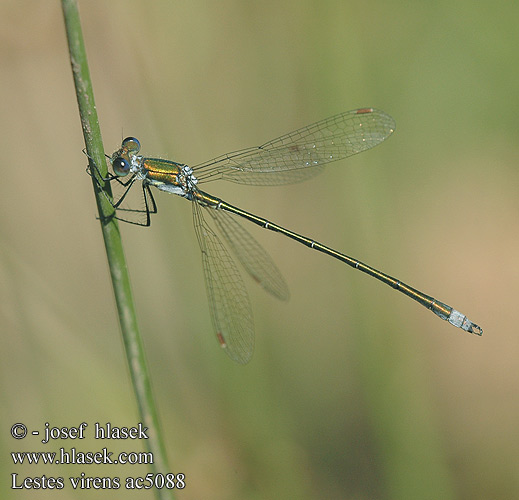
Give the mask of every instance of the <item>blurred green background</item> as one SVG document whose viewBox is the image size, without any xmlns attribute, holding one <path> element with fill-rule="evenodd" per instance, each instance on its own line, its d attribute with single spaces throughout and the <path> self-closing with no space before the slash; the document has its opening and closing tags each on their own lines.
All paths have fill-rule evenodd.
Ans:
<svg viewBox="0 0 519 500">
<path fill-rule="evenodd" d="M 291 301 L 280 304 L 246 278 L 254 309 L 257 345 L 250 365 L 236 366 L 218 349 L 212 330 L 189 202 L 158 193 L 159 212 L 149 230 L 125 225 L 121 229 L 172 471 L 186 474 L 187 486 L 178 497 L 188 499 L 490 499 L 519 499 L 519 344 L 514 310 L 518 300 L 519 72 L 517 68 L 519 3 L 508 2 L 261 1 L 93 1 L 80 3 L 86 45 L 106 150 L 111 154 L 125 135 L 139 136 L 146 154 L 194 164 L 220 154 L 258 144 L 294 129 L 348 109 L 373 106 L 389 112 L 397 122 L 396 134 L 376 149 L 331 166 L 311 183 L 265 189 L 213 182 L 207 189 L 228 201 L 363 260 L 457 308 L 486 330 L 481 339 L 457 330 L 398 293 L 337 262 L 269 232 L 248 227 L 274 258 L 291 288 Z M 76 446 L 78 450 L 143 451 L 142 442 L 102 442 L 91 439 L 40 444 L 33 436 L 17 442 L 8 433 L 15 421 L 41 431 L 45 422 L 60 427 L 109 422 L 119 426 L 136 425 L 138 415 L 123 354 L 101 234 L 85 158 L 59 2 L 3 0 L 0 9 L 1 168 L 0 283 L 2 430 L 0 437 L 2 498 L 99 498 L 100 491 L 74 491 L 68 482 L 63 491 L 11 491 L 11 476 L 136 476 L 146 474 L 146 466 L 13 466 L 9 451 L 51 451 Z M 111 498 L 153 498 L 152 493 L 121 490 L 103 493 Z"/>
</svg>

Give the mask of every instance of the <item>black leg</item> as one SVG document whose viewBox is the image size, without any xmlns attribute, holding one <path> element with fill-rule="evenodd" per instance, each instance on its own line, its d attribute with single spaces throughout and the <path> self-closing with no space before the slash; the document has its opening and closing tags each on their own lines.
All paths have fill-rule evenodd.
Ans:
<svg viewBox="0 0 519 500">
<path fill-rule="evenodd" d="M 144 181 L 142 185 L 144 201 L 144 208 L 138 209 L 123 208 L 121 205 L 132 187 L 137 178 L 133 173 L 130 178 L 123 182 L 120 177 L 109 172 L 107 177 L 103 177 L 97 166 L 89 156 L 91 161 L 86 170 L 89 175 L 94 178 L 97 186 L 111 205 L 116 209 L 116 213 L 113 218 L 126 223 L 142 226 L 150 226 L 151 222 L 151 214 L 157 213 L 157 207 L 152 193 L 148 185 Z M 111 182 L 116 181 L 118 185 L 123 186 L 124 190 L 117 199 L 111 199 L 101 182 L 113 183 Z M 145 221 L 143 222 L 119 216 L 121 212 L 129 214 L 145 214 Z"/>
</svg>

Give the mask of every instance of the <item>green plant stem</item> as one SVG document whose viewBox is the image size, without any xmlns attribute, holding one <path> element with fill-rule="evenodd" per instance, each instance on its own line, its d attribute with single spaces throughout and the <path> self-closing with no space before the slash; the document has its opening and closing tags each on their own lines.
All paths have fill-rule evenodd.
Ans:
<svg viewBox="0 0 519 500">
<path fill-rule="evenodd" d="M 149 429 L 146 447 L 153 455 L 153 463 L 151 467 L 153 473 L 169 473 L 169 468 L 152 393 L 143 344 L 138 327 L 137 320 L 124 253 L 117 220 L 113 217 L 114 209 L 92 178 L 96 198 L 119 318 L 128 365 L 143 425 Z M 62 0 L 62 4 L 72 69 L 87 155 L 91 161 L 95 163 L 104 177 L 107 171 L 100 129 L 96 111 L 79 16 L 77 0 Z M 169 489 L 154 489 L 157 498 L 164 499 L 174 498 Z"/>
</svg>

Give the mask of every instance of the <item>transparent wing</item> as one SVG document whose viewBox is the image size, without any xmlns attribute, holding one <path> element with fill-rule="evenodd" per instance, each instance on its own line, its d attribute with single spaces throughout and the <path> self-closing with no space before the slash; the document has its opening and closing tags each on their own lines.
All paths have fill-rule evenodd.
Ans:
<svg viewBox="0 0 519 500">
<path fill-rule="evenodd" d="M 251 359 L 254 348 L 254 326 L 251 307 L 248 295 L 240 273 L 232 259 L 220 240 L 203 219 L 202 209 L 197 203 L 193 201 L 193 216 L 195 230 L 202 254 L 203 267 L 212 321 L 218 341 L 230 358 L 239 363 L 245 364 Z"/>
<path fill-rule="evenodd" d="M 305 180 L 319 173 L 325 164 L 342 159 L 372 148 L 383 141 L 392 134 L 396 126 L 392 117 L 382 111 L 371 108 L 364 108 L 346 112 L 326 119 L 277 138 L 260 146 L 224 155 L 192 167 L 199 181 L 222 179 L 238 183 L 254 185 L 279 185 Z"/>
<path fill-rule="evenodd" d="M 274 296 L 282 300 L 287 300 L 289 297 L 289 289 L 281 273 L 269 255 L 265 250 L 250 233 L 240 225 L 233 215 L 221 210 L 209 209 L 209 212 L 219 230 L 234 253 L 251 277 L 263 287 L 268 292 Z"/>
</svg>

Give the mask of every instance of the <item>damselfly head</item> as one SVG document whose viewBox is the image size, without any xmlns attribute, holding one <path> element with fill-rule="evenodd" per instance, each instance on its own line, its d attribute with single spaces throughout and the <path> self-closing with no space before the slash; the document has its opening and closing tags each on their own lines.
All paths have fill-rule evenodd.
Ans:
<svg viewBox="0 0 519 500">
<path fill-rule="evenodd" d="M 132 161 L 132 157 L 138 153 L 140 149 L 140 144 L 139 140 L 133 137 L 127 137 L 122 141 L 121 148 L 111 155 L 111 162 L 114 173 L 119 177 L 123 177 L 129 174 L 131 170 Z"/>
</svg>

